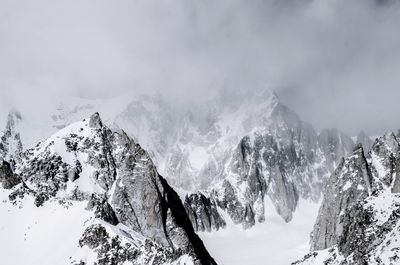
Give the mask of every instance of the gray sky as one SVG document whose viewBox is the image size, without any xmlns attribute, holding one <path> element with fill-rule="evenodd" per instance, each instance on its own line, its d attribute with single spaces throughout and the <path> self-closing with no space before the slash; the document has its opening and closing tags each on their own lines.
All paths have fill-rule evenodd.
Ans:
<svg viewBox="0 0 400 265">
<path fill-rule="evenodd" d="M 363 129 L 372 134 L 400 128 L 400 30 L 400 8 L 398 4 L 379 5 L 374 0 L 252 0 L 204 0 L 198 1 L 172 0 L 121 0 L 117 1 L 95 0 L 76 1 L 32 0 L 0 0 L 0 111 L 4 111 L 11 106 L 30 106 L 34 112 L 42 110 L 48 101 L 66 94 L 78 95 L 86 97 L 108 97 L 132 90 L 138 93 L 159 91 L 177 98 L 190 100 L 212 96 L 218 88 L 228 83 L 232 89 L 243 88 L 250 89 L 261 84 L 267 84 L 276 90 L 284 102 L 319 129 L 325 127 L 338 127 L 351 134 Z"/>
</svg>

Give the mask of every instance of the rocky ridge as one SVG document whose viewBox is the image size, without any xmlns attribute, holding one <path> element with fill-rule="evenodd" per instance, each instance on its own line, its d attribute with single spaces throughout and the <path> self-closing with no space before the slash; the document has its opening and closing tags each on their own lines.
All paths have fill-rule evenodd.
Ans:
<svg viewBox="0 0 400 265">
<path fill-rule="evenodd" d="M 0 167 L 0 182 L 8 195 L 9 201 L 19 207 L 27 207 L 22 202 L 27 198 L 32 198 L 36 207 L 45 207 L 49 203 L 56 201 L 62 205 L 88 201 L 86 210 L 92 212 L 92 217 L 85 222 L 85 229 L 77 243 L 82 251 L 78 251 L 71 259 L 71 264 L 216 264 L 193 229 L 189 218 L 178 195 L 158 173 L 148 153 L 123 132 L 114 132 L 104 126 L 97 112 L 88 119 L 69 125 L 35 147 L 22 153 L 20 161 L 12 168 L 8 162 L 3 161 Z"/>
<path fill-rule="evenodd" d="M 387 133 L 375 141 L 370 151 L 366 154 L 361 144 L 357 146 L 351 156 L 342 160 L 338 167 L 329 179 L 325 188 L 324 197 L 311 237 L 311 253 L 304 257 L 304 259 L 293 264 L 389 264 L 398 264 L 400 257 L 400 244 L 398 239 L 400 235 L 400 191 L 399 187 L 400 179 L 400 136 L 392 133 Z"/>
</svg>

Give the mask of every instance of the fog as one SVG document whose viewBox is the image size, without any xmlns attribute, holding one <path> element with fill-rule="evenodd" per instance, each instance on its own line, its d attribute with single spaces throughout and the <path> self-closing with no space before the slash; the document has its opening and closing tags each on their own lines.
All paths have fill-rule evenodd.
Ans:
<svg viewBox="0 0 400 265">
<path fill-rule="evenodd" d="M 178 1 L 126 0 L 115 1 L 97 0 L 74 1 L 32 0 L 0 0 L 0 111 L 4 114 L 11 108 L 30 108 L 37 113 L 45 112 L 47 104 L 65 95 L 95 98 L 113 97 L 125 93 L 149 93 L 158 92 L 169 96 L 171 100 L 201 100 L 212 97 L 222 86 L 228 86 L 228 90 L 243 89 L 251 90 L 263 83 L 276 90 L 282 101 L 299 113 L 302 118 L 320 129 L 326 127 L 338 127 L 352 135 L 362 129 L 373 135 L 399 128 L 400 110 L 398 102 L 400 98 L 400 8 L 396 1 L 356 0 L 264 0 Z"/>
</svg>

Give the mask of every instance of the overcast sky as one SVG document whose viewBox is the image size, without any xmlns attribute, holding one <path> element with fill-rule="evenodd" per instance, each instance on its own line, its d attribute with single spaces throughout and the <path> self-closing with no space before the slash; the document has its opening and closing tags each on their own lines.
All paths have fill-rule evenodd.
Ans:
<svg viewBox="0 0 400 265">
<path fill-rule="evenodd" d="M 127 91 L 138 93 L 157 91 L 182 99 L 192 100 L 212 96 L 218 88 L 228 83 L 232 89 L 244 88 L 248 89 L 265 83 L 275 89 L 285 103 L 318 128 L 329 127 L 338 127 L 351 134 L 363 129 L 372 135 L 400 128 L 400 7 L 391 1 L 363 0 L 251 0 L 205 0 L 197 1 L 175 0 L 142 1 L 126 0 L 113 1 L 99 0 L 70 1 L 52 0 L 0 0 L 0 111 L 4 112 L 11 106 L 29 105 L 33 111 L 40 111 L 44 105 L 55 97 L 69 94 L 95 98 L 114 96 Z"/>
</svg>

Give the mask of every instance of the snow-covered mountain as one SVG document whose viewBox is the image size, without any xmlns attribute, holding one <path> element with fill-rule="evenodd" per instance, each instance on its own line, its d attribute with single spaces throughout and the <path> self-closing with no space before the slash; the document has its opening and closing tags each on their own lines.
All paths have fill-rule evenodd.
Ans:
<svg viewBox="0 0 400 265">
<path fill-rule="evenodd" d="M 375 141 L 370 151 L 366 154 L 361 144 L 356 147 L 352 155 L 341 161 L 338 167 L 329 179 L 325 189 L 323 202 L 312 233 L 311 242 L 312 252 L 305 256 L 303 260 L 293 263 L 298 265 L 325 264 L 400 264 L 400 218 L 400 135 L 388 133 Z"/>
<path fill-rule="evenodd" d="M 159 95 L 152 96 L 124 97 L 107 100 L 82 100 L 67 100 L 55 110 L 45 127 L 52 131 L 62 128 L 73 120 L 80 119 L 97 110 L 105 114 L 104 123 L 115 129 L 122 129 L 147 150 L 161 173 L 179 192 L 185 200 L 185 207 L 196 229 L 207 231 L 224 227 L 227 221 L 224 212 L 236 223 L 241 223 L 245 227 L 251 227 L 257 222 L 263 222 L 265 218 L 264 202 L 266 198 L 271 200 L 276 210 L 286 221 L 290 221 L 300 198 L 317 201 L 320 196 L 325 179 L 332 173 L 340 158 L 348 155 L 353 148 L 354 144 L 352 139 L 336 129 L 324 130 L 318 133 L 312 126 L 304 122 L 291 110 L 284 105 L 273 91 L 265 88 L 259 88 L 251 91 L 238 90 L 234 93 L 221 91 L 218 97 L 205 102 L 186 104 L 172 104 Z M 368 136 L 360 134 L 358 141 L 368 142 Z"/>
<path fill-rule="evenodd" d="M 318 135 L 311 126 L 303 122 L 285 106 L 281 105 L 276 107 L 269 118 L 271 123 L 260 131 L 256 131 L 244 137 L 233 151 L 223 172 L 224 178 L 215 185 L 209 193 L 218 206 L 229 214 L 235 223 L 242 223 L 244 227 L 249 227 L 254 225 L 256 221 L 263 222 L 265 218 L 264 200 L 267 196 L 272 202 L 276 210 L 285 221 L 290 221 L 297 206 L 299 198 L 310 199 L 316 202 L 320 196 L 325 179 L 341 154 L 345 155 L 353 145 L 351 139 L 336 130 L 325 130 Z M 194 205 L 187 196 L 185 205 L 194 210 L 202 207 Z"/>
<path fill-rule="evenodd" d="M 69 125 L 34 147 L 22 153 L 19 160 L 12 164 L 3 159 L 0 164 L 0 187 L 1 205 L 0 234 L 3 239 L 0 244 L 3 254 L 1 263 L 6 265 L 25 264 L 185 264 L 216 264 L 195 232 L 179 196 L 158 173 L 148 153 L 123 132 L 113 132 L 104 125 L 97 113 L 89 118 Z"/>
</svg>

